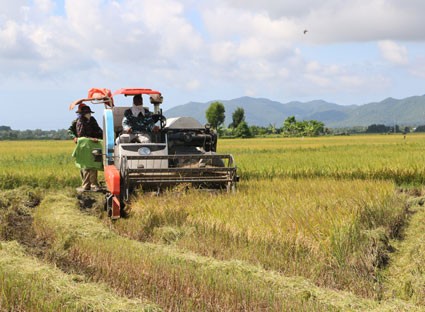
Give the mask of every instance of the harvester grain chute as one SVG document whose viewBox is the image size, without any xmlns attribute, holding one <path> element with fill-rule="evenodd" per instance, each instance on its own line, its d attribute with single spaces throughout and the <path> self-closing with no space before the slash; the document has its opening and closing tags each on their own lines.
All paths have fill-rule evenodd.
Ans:
<svg viewBox="0 0 425 312">
<path fill-rule="evenodd" d="M 103 160 L 105 179 L 107 186 L 106 206 L 110 216 L 114 219 L 119 218 L 122 214 L 124 205 L 135 190 L 156 191 L 183 183 L 189 184 L 195 187 L 211 189 L 223 189 L 229 192 L 234 190 L 238 179 L 235 163 L 232 154 L 216 154 L 217 136 L 208 125 L 204 126 L 192 117 L 179 117 L 166 119 L 163 115 L 160 106 L 162 102 L 161 92 L 149 89 L 134 88 L 132 89 L 119 89 L 112 94 L 93 94 L 99 98 L 94 102 L 106 104 L 103 115 Z M 149 96 L 150 102 L 153 106 L 154 117 L 159 125 L 160 131 L 152 135 L 151 143 L 130 142 L 128 135 L 123 134 L 122 121 L 125 111 L 131 107 L 115 106 L 112 97 L 118 95 L 130 96 L 141 95 Z M 73 102 L 74 106 L 84 101 L 93 100 L 88 93 L 91 98 Z"/>
</svg>

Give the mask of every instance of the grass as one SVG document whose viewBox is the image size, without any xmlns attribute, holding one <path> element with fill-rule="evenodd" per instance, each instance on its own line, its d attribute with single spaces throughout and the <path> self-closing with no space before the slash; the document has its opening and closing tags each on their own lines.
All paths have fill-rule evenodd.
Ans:
<svg viewBox="0 0 425 312">
<path fill-rule="evenodd" d="M 410 306 L 394 301 L 379 305 L 376 301 L 361 299 L 345 292 L 340 292 L 318 287 L 300 277 L 286 277 L 272 270 L 268 270 L 240 261 L 219 261 L 213 258 L 200 256 L 189 252 L 183 252 L 171 246 L 162 246 L 157 244 L 143 243 L 128 239 L 113 233 L 96 218 L 79 213 L 75 206 L 75 202 L 64 195 L 49 195 L 45 199 L 35 213 L 35 227 L 38 233 L 54 243 L 56 255 L 61 255 L 90 274 L 94 279 L 105 282 L 131 296 L 143 296 L 158 304 L 165 310 L 228 311 L 255 311 L 262 310 L 279 311 L 283 309 L 290 310 L 308 310 L 321 311 L 344 310 L 371 310 L 383 307 L 405 309 Z"/>
</svg>

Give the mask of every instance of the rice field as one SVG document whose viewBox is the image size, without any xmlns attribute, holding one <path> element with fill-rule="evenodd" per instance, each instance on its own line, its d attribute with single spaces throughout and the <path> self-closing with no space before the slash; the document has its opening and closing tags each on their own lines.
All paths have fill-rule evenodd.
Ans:
<svg viewBox="0 0 425 312">
<path fill-rule="evenodd" d="M 338 179 L 369 179 L 390 180 L 400 185 L 405 184 L 413 184 L 420 185 L 424 183 L 425 173 L 424 134 L 411 134 L 405 139 L 400 135 L 376 135 L 321 137 L 317 138 L 271 138 L 228 140 L 219 140 L 218 151 L 224 153 L 232 153 L 236 160 L 241 178 L 245 180 L 256 178 L 311 178 L 330 177 Z M 41 186 L 51 188 L 77 185 L 79 181 L 79 175 L 75 168 L 71 154 L 75 144 L 71 141 L 0 141 L 0 179 L 2 189 L 8 189 L 23 185 Z M 43 175 L 38 174 L 43 171 Z"/>
<path fill-rule="evenodd" d="M 53 188 L 60 188 L 68 186 L 78 185 L 80 179 L 78 171 L 71 156 L 74 146 L 73 141 L 0 141 L 0 149 L 1 153 L 0 160 L 0 189 L 12 189 L 17 187 L 26 185 L 34 187 Z"/>
<path fill-rule="evenodd" d="M 291 179 L 277 180 L 242 182 L 236 195 L 225 196 L 194 191 L 177 195 L 173 192 L 160 197 L 139 197 L 133 203 L 130 217 L 114 223 L 114 229 L 120 233 L 138 240 L 175 245 L 204 255 L 217 257 L 221 259 L 239 259 L 292 276 L 304 276 L 319 285 L 352 291 L 365 296 L 373 297 L 376 293 L 373 289 L 377 276 L 373 269 L 374 263 L 383 261 L 387 252 L 385 244 L 394 233 L 405 214 L 405 207 L 402 198 L 394 192 L 394 183 L 384 181 L 364 181 L 360 180 L 340 181 L 333 179 L 307 179 L 297 180 Z"/>
<path fill-rule="evenodd" d="M 224 261 L 181 250 L 175 246 L 139 242 L 114 233 L 109 227 L 101 224 L 96 217 L 75 213 L 75 201 L 62 194 L 54 194 L 46 197 L 35 215 L 34 226 L 38 235 L 53 243 L 53 249 L 64 251 L 62 255 L 79 267 L 84 272 L 91 275 L 94 280 L 106 283 L 120 290 L 129 297 L 142 296 L 154 301 L 166 310 L 199 311 L 259 311 L 266 310 L 279 311 L 283 309 L 294 310 L 330 311 L 337 310 L 383 310 L 395 309 L 408 310 L 417 308 L 413 305 L 393 299 L 383 303 L 358 297 L 348 292 L 339 291 L 317 286 L 306 279 L 294 276 L 286 276 L 273 270 L 269 270 L 237 260 Z M 58 202 L 63 204 L 58 208 Z"/>
<path fill-rule="evenodd" d="M 160 311 L 160 309 L 141 300 L 132 300 L 119 297 L 104 284 L 92 283 L 85 281 L 83 276 L 65 274 L 53 266 L 45 264 L 25 254 L 25 250 L 14 240 L 13 242 L 2 242 L 0 246 L 0 306 L 3 311 Z"/>
<path fill-rule="evenodd" d="M 258 178 L 282 178 L 289 177 L 298 178 L 331 177 L 339 179 L 368 179 L 391 180 L 398 184 L 423 184 L 425 180 L 425 170 L 423 165 L 425 161 L 424 146 L 424 135 L 411 134 L 405 139 L 400 135 L 374 135 L 307 138 L 288 138 L 236 140 L 220 140 L 220 151 L 233 153 L 239 166 L 241 177 L 245 179 Z"/>
<path fill-rule="evenodd" d="M 0 142 L 0 311 L 22 310 L 57 311 L 273 311 L 424 311 L 425 284 L 421 268 L 425 255 L 420 247 L 425 216 L 422 212 L 423 198 L 425 135 L 408 135 L 406 139 L 395 134 L 312 138 L 278 138 L 219 140 L 219 152 L 234 154 L 241 180 L 235 193 L 227 194 L 195 190 L 183 185 L 167 191 L 159 196 L 137 193 L 128 206 L 129 216 L 112 223 L 103 212 L 103 195 L 97 193 L 85 198 L 76 195 L 75 189 L 80 183 L 79 172 L 70 156 L 74 146 L 72 141 L 27 141 Z M 31 286 L 23 295 L 13 290 L 26 283 Z"/>
</svg>

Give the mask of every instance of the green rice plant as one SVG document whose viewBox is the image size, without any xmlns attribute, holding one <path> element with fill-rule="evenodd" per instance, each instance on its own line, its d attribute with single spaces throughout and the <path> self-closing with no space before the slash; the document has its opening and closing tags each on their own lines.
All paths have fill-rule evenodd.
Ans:
<svg viewBox="0 0 425 312">
<path fill-rule="evenodd" d="M 159 308 L 154 305 L 138 300 L 119 297 L 104 285 L 85 282 L 83 277 L 76 275 L 69 275 L 50 265 L 45 264 L 27 255 L 18 243 L 13 242 L 0 242 L 0 311 L 7 311 L 159 311 Z"/>
<path fill-rule="evenodd" d="M 221 261 L 208 257 L 204 257 L 188 252 L 183 252 L 173 247 L 134 241 L 114 234 L 96 218 L 79 213 L 75 206 L 75 201 L 64 195 L 48 195 L 37 209 L 35 216 L 35 227 L 38 234 L 54 243 L 55 256 L 60 254 L 76 266 L 84 270 L 96 280 L 101 280 L 131 296 L 143 296 L 156 303 L 166 310 L 199 311 L 280 311 L 284 310 L 299 311 L 311 310 L 318 311 L 357 310 L 407 310 L 415 307 L 397 301 L 391 301 L 380 304 L 374 301 L 357 298 L 349 293 L 320 288 L 300 277 L 285 277 L 277 272 L 265 270 L 241 261 Z"/>
<path fill-rule="evenodd" d="M 75 144 L 70 141 L 0 141 L 0 189 L 13 189 L 23 185 L 27 185 L 32 187 L 53 188 L 61 188 L 67 186 L 74 186 L 80 183 L 79 171 L 76 167 L 71 156 Z"/>
<path fill-rule="evenodd" d="M 252 180 L 241 182 L 237 194 L 221 195 L 193 190 L 186 193 L 171 193 L 158 197 L 141 196 L 133 200 L 130 217 L 114 223 L 115 230 L 121 234 L 144 241 L 174 243 L 179 247 L 222 259 L 241 259 L 290 275 L 302 275 L 325 287 L 335 287 L 352 291 L 365 296 L 375 296 L 375 288 L 377 269 L 387 257 L 389 247 L 387 243 L 395 228 L 406 216 L 404 202 L 394 191 L 393 182 L 354 180 L 323 179 L 286 179 Z"/>
</svg>

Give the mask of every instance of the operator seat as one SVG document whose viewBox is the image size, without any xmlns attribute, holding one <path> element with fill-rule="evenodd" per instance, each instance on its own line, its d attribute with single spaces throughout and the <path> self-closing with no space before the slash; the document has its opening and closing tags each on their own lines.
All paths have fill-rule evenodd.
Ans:
<svg viewBox="0 0 425 312">
<path fill-rule="evenodd" d="M 116 139 L 114 144 L 118 144 L 118 142 L 125 143 L 130 143 L 129 135 L 127 134 L 123 134 L 122 121 L 124 116 L 124 112 L 131 107 L 118 107 L 114 106 L 113 109 L 114 130 L 115 137 Z"/>
</svg>

